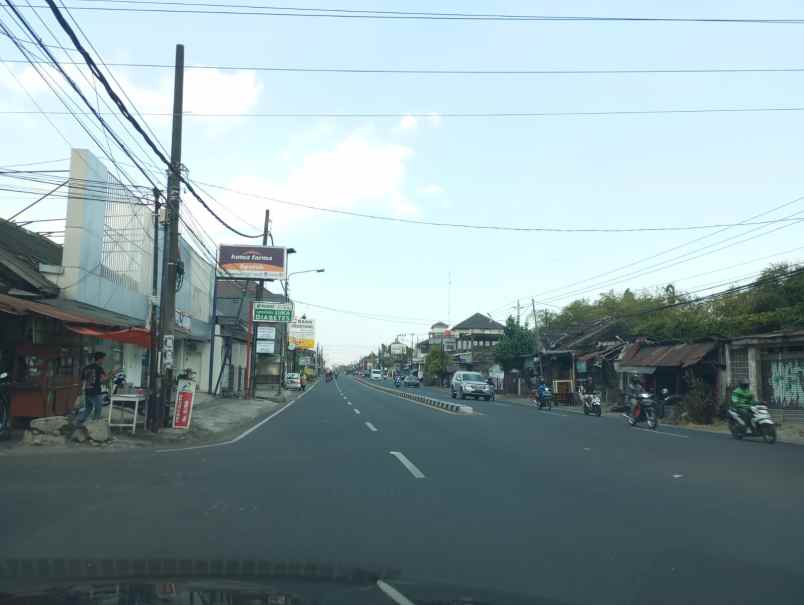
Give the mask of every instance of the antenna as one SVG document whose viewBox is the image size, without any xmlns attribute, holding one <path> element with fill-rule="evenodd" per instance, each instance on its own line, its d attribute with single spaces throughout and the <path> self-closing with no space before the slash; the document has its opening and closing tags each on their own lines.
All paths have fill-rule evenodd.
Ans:
<svg viewBox="0 0 804 605">
<path fill-rule="evenodd" d="M 451 284 L 452 286 L 451 277 L 451 271 L 448 274 L 448 295 L 447 324 L 451 326 Z"/>
</svg>

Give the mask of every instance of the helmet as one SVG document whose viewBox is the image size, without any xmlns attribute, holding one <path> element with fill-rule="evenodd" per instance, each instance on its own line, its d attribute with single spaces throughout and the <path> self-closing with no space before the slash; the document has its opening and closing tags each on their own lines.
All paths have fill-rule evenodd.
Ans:
<svg viewBox="0 0 804 605">
<path fill-rule="evenodd" d="M 639 377 L 637 376 L 631 376 L 630 381 L 633 384 L 640 382 Z"/>
<path fill-rule="evenodd" d="M 663 387 L 661 390 L 661 394 L 666 396 L 667 395 L 669 394 L 669 390 L 667 387 Z"/>
<path fill-rule="evenodd" d="M 746 379 L 740 379 L 738 383 L 738 386 L 743 389 L 747 389 L 749 386 L 749 381 Z"/>
</svg>

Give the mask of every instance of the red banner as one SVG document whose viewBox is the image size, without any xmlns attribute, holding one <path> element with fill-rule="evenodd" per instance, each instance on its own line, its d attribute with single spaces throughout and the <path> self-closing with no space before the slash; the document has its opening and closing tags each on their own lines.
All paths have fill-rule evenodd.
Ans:
<svg viewBox="0 0 804 605">
<path fill-rule="evenodd" d="M 191 383 L 190 388 L 185 388 L 189 385 L 183 384 L 180 381 L 179 388 L 176 398 L 173 421 L 173 428 L 177 428 L 188 429 L 190 425 L 195 389 Z"/>
</svg>

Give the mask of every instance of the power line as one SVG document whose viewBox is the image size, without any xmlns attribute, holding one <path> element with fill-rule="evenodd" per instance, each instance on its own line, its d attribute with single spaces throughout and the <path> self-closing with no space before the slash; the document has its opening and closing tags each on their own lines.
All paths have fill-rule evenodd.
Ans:
<svg viewBox="0 0 804 605">
<path fill-rule="evenodd" d="M 496 225 L 438 222 L 371 214 L 331 208 L 302 202 L 291 201 L 264 195 L 240 191 L 211 183 L 199 182 L 209 187 L 248 197 L 262 199 L 273 202 L 317 211 L 365 219 L 424 226 L 491 231 L 526 232 L 585 233 L 615 233 L 681 231 L 715 229 L 746 225 L 765 225 L 777 223 L 796 222 L 802 219 L 785 218 L 763 221 L 736 223 L 721 223 L 701 225 L 618 227 L 537 227 L 533 226 L 523 227 Z"/>
<path fill-rule="evenodd" d="M 0 171 L 5 170 L 31 166 L 43 165 L 50 164 L 67 162 L 71 158 L 64 158 L 60 159 L 52 160 L 47 160 L 5 165 L 0 165 Z M 10 61 L 6 60 L 4 62 L 8 63 Z"/>
<path fill-rule="evenodd" d="M 184 66 L 186 70 L 208 70 L 304 73 L 341 74 L 364 74 L 456 76 L 473 75 L 500 75 L 504 76 L 527 75 L 547 76 L 556 75 L 656 75 L 711 74 L 796 73 L 804 72 L 804 67 L 722 67 L 700 68 L 674 68 L 568 69 L 497 68 L 493 69 L 473 68 L 380 68 L 358 67 L 322 67 L 243 65 L 196 64 Z M 168 70 L 173 69 L 173 65 L 160 63 L 104 62 L 105 67 L 160 69 Z M 75 65 L 84 65 L 82 61 L 62 61 L 62 64 Z M 25 63 L 21 60 L 11 60 L 10 63 Z"/>
<path fill-rule="evenodd" d="M 74 80 L 69 76 L 50 50 L 44 46 L 44 42 L 19 11 L 11 0 L 6 0 L 6 3 L 16 18 L 25 28 L 32 39 L 36 41 L 48 56 L 53 65 L 76 93 L 87 107 L 124 152 L 128 158 L 132 161 L 147 180 L 157 187 L 148 174 L 137 161 L 127 147 L 89 101 Z M 102 151 L 104 149 L 97 140 L 79 120 L 82 127 Z M 28 52 L 16 42 L 14 43 L 25 57 L 29 58 Z M 43 79 L 49 84 L 49 82 L 36 65 L 32 65 Z M 113 164 L 115 163 L 114 157 L 109 157 Z M 77 121 L 77 116 L 73 116 Z"/>
<path fill-rule="evenodd" d="M 577 285 L 588 284 L 591 280 L 616 274 L 622 271 L 686 247 L 716 236 L 732 227 L 726 227 L 711 233 L 709 233 L 666 249 L 659 252 L 625 264 L 620 266 L 568 284 L 564 286 L 540 291 L 539 296 L 544 296 L 556 292 L 566 291 Z M 751 221 L 763 216 L 767 215 L 804 200 L 804 195 L 782 203 L 768 210 L 753 215 L 744 220 L 746 222 Z M 507 303 L 495 309 L 504 307 L 512 303 Z M 594 287 L 596 288 L 600 287 L 600 283 Z M 741 222 L 735 226 L 742 226 Z M 734 236 L 739 237 L 745 233 Z M 716 244 L 727 240 L 722 240 Z M 607 285 L 604 281 L 604 286 Z"/>
<path fill-rule="evenodd" d="M 231 231 L 242 237 L 252 239 L 261 238 L 262 234 L 251 234 L 245 233 L 231 226 L 212 210 L 180 172 L 179 167 L 174 167 L 165 155 L 157 146 L 136 118 L 131 113 L 123 101 L 111 86 L 105 76 L 100 70 L 95 62 L 83 46 L 72 27 L 67 22 L 59 9 L 52 0 L 47 0 L 48 5 L 62 29 L 66 32 L 74 46 L 81 54 L 93 74 L 103 86 L 109 96 L 123 115 L 131 124 L 161 161 L 167 166 L 169 170 L 174 171 L 180 182 L 184 183 L 187 189 L 218 222 Z M 9 4 L 11 0 L 6 0 Z"/>
<path fill-rule="evenodd" d="M 777 18 L 736 18 L 670 17 L 608 16 L 577 16 L 495 13 L 412 11 L 376 10 L 360 10 L 344 8 L 332 8 L 284 7 L 273 5 L 200 3 L 168 1 L 164 2 L 151 2 L 140 0 L 130 0 L 123 2 L 112 0 L 100 0 L 106 4 L 123 4 L 135 6 L 70 6 L 70 10 L 148 13 L 201 14 L 235 16 L 266 16 L 366 20 L 463 21 L 587 22 L 608 23 L 616 22 L 635 23 L 688 23 L 711 24 L 779 24 L 796 25 L 804 23 L 803 19 Z M 138 5 L 160 6 L 160 8 L 144 8 Z M 38 4 L 35 8 L 48 8 Z M 165 6 L 181 8 L 161 8 Z"/>
<path fill-rule="evenodd" d="M 792 113 L 804 111 L 804 106 L 768 106 L 764 107 L 726 107 L 630 110 L 562 111 L 529 112 L 525 111 L 495 112 L 352 112 L 267 112 L 243 113 L 183 112 L 183 118 L 251 118 L 302 119 L 391 119 L 414 118 L 418 119 L 439 118 L 466 119 L 521 119 L 579 117 L 623 117 L 647 115 L 682 115 L 715 114 L 772 113 Z M 25 115 L 39 112 L 27 110 L 2 110 L 0 115 Z M 141 116 L 156 117 L 166 117 L 173 115 L 168 112 L 143 112 Z M 69 115 L 65 112 L 52 111 L 48 115 Z M 100 111 L 98 115 L 111 115 Z"/>
</svg>

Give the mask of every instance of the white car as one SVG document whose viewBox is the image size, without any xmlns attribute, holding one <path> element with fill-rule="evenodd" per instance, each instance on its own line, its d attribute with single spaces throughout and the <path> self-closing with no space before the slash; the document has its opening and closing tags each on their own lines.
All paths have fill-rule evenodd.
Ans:
<svg viewBox="0 0 804 605">
<path fill-rule="evenodd" d="M 383 374 L 381 370 L 372 370 L 371 372 L 370 379 L 373 380 L 383 380 Z"/>
<path fill-rule="evenodd" d="M 304 388 L 303 382 L 300 373 L 287 373 L 285 380 L 285 388 L 289 390 L 303 390 Z"/>
<path fill-rule="evenodd" d="M 472 396 L 476 401 L 481 397 L 487 401 L 494 398 L 494 390 L 480 373 L 468 371 L 459 371 L 454 374 L 450 384 L 450 394 L 452 398 L 460 397 L 460 399 L 465 399 Z"/>
</svg>

